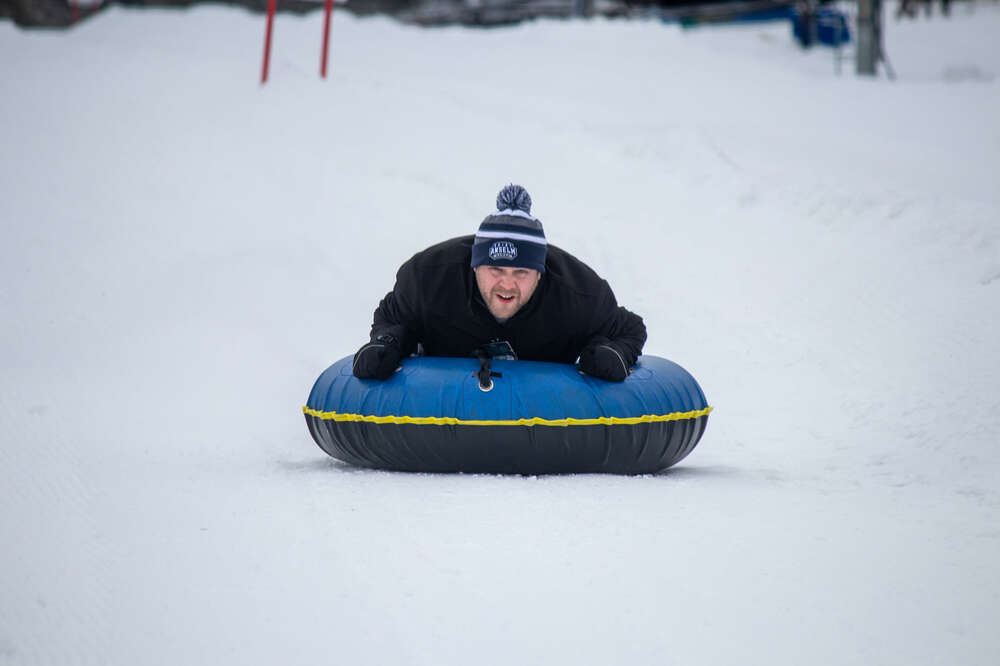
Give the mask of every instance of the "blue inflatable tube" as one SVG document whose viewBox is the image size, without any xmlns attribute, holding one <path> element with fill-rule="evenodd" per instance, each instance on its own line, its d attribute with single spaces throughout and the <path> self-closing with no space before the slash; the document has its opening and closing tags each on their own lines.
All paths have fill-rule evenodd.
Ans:
<svg viewBox="0 0 1000 666">
<path fill-rule="evenodd" d="M 654 356 L 641 356 L 625 382 L 608 382 L 581 374 L 574 365 L 523 361 L 492 361 L 493 385 L 487 392 L 480 387 L 478 360 L 470 358 L 411 357 L 403 361 L 400 369 L 386 381 L 356 379 L 352 373 L 352 356 L 340 360 L 319 376 L 303 409 L 310 433 L 319 446 L 332 457 L 359 466 L 402 471 L 508 473 L 527 474 L 595 472 L 637 474 L 658 472 L 678 462 L 691 452 L 703 434 L 711 408 L 696 380 L 676 363 Z"/>
</svg>

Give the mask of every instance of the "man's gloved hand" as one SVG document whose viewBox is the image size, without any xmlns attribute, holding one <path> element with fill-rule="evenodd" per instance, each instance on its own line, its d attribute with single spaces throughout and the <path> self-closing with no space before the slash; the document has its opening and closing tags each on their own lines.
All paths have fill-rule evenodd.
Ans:
<svg viewBox="0 0 1000 666">
<path fill-rule="evenodd" d="M 353 368 L 353 375 L 359 378 L 384 380 L 391 376 L 399 365 L 403 355 L 398 343 L 394 337 L 387 335 L 381 335 L 361 347 L 354 357 Z"/>
<path fill-rule="evenodd" d="M 588 375 L 606 380 L 619 382 L 624 380 L 629 374 L 630 370 L 622 353 L 615 348 L 614 344 L 605 338 L 595 338 L 582 351 L 579 358 L 579 368 Z"/>
</svg>

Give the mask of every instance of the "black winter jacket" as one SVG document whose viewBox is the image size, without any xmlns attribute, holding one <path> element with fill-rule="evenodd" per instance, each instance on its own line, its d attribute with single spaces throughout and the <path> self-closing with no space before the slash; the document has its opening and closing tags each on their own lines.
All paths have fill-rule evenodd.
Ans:
<svg viewBox="0 0 1000 666">
<path fill-rule="evenodd" d="M 387 294 L 375 311 L 371 337 L 390 335 L 397 339 L 405 356 L 415 352 L 419 343 L 424 354 L 431 356 L 475 356 L 476 349 L 496 340 L 509 342 L 518 359 L 568 363 L 574 363 L 586 345 L 602 338 L 609 340 L 631 367 L 640 354 L 646 338 L 646 330 L 641 317 L 618 305 L 609 284 L 585 264 L 568 253 L 550 244 L 547 249 L 546 270 L 530 300 L 505 323 L 498 322 L 489 311 L 480 294 L 470 262 L 473 236 L 465 236 L 442 242 L 416 254 L 399 268 L 393 291 Z"/>
</svg>

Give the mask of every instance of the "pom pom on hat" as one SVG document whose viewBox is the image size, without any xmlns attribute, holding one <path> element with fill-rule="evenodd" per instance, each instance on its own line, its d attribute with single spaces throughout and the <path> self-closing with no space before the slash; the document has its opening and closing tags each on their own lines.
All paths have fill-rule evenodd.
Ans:
<svg viewBox="0 0 1000 666">
<path fill-rule="evenodd" d="M 525 188 L 519 185 L 510 184 L 501 189 L 497 196 L 496 205 L 498 211 L 511 210 L 519 210 L 530 215 L 532 202 L 531 198 Z"/>
</svg>

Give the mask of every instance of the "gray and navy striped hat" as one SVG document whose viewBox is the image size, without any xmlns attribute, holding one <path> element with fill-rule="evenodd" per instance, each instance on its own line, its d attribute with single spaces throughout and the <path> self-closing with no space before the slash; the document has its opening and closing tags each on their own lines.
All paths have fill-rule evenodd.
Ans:
<svg viewBox="0 0 1000 666">
<path fill-rule="evenodd" d="M 530 214 L 532 201 L 527 191 L 521 186 L 512 184 L 503 188 L 496 197 L 497 212 L 492 213 L 483 220 L 476 234 L 472 252 L 471 267 L 482 265 L 530 268 L 544 273 L 547 243 L 541 222 Z"/>
</svg>

